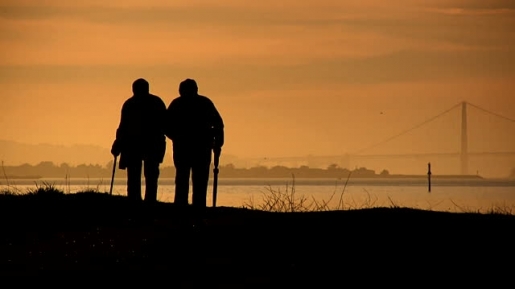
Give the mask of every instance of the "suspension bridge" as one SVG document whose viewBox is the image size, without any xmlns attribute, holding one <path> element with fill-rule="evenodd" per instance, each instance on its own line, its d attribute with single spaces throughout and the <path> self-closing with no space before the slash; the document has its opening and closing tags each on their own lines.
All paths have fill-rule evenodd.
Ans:
<svg viewBox="0 0 515 289">
<path fill-rule="evenodd" d="M 362 149 L 351 155 L 351 158 L 374 158 L 389 157 L 402 158 L 425 157 L 429 158 L 436 157 L 459 157 L 461 166 L 460 170 L 462 175 L 466 175 L 469 174 L 469 160 L 471 157 L 478 156 L 484 157 L 489 156 L 497 156 L 506 157 L 515 156 L 515 150 L 505 151 L 469 151 L 469 141 L 468 137 L 469 133 L 468 116 L 468 110 L 470 106 L 492 116 L 494 116 L 505 121 L 515 123 L 515 120 L 490 111 L 465 101 L 455 105 L 448 109 L 411 128 L 389 138 L 373 145 Z M 453 110 L 460 107 L 461 107 L 461 137 L 460 150 L 455 152 L 410 154 L 387 154 L 383 155 L 373 154 L 363 154 L 363 152 L 382 145 L 395 139 L 401 136 L 409 133 L 439 118 Z M 513 132 L 515 134 L 515 126 Z"/>
<path fill-rule="evenodd" d="M 443 158 L 450 158 L 459 159 L 460 166 L 459 170 L 462 175 L 469 175 L 469 160 L 474 157 L 511 157 L 515 158 L 515 149 L 502 150 L 498 151 L 472 151 L 469 149 L 470 145 L 469 140 L 469 122 L 468 115 L 470 108 L 472 108 L 500 120 L 514 124 L 512 132 L 515 136 L 515 120 L 473 104 L 466 101 L 463 101 L 428 119 L 408 129 L 372 145 L 346 155 L 333 155 L 310 157 L 294 157 L 270 158 L 266 161 L 278 163 L 287 162 L 293 163 L 309 161 L 310 158 L 316 158 L 319 163 L 324 162 L 328 162 L 333 163 L 337 161 L 348 165 L 351 162 L 358 162 L 366 160 L 390 159 L 407 159 L 422 158 L 426 159 Z M 410 153 L 374 154 L 367 153 L 392 141 L 419 129 L 461 107 L 461 117 L 460 146 L 454 151 L 448 152 Z M 511 147 L 515 148 L 515 144 Z"/>
</svg>

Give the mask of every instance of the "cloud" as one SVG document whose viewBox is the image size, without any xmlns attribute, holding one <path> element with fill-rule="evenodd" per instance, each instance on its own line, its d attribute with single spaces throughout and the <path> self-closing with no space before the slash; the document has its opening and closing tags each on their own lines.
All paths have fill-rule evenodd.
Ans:
<svg viewBox="0 0 515 289">
<path fill-rule="evenodd" d="M 481 10 L 490 9 L 494 10 L 501 9 L 515 9 L 515 2 L 511 0 L 486 0 L 488 1 L 482 0 L 434 0 L 430 2 L 426 2 L 425 6 L 426 5 L 430 4 L 429 6 L 443 8 L 459 8 L 469 10 Z"/>
<path fill-rule="evenodd" d="M 165 81 L 174 77 L 180 78 L 180 75 L 193 75 L 200 79 L 209 79 L 213 82 L 225 83 L 223 88 L 229 91 L 246 91 L 259 90 L 265 87 L 282 89 L 300 87 L 305 84 L 321 86 L 336 84 L 376 84 L 394 82 L 404 82 L 447 81 L 481 77 L 486 78 L 505 77 L 515 75 L 515 57 L 513 53 L 500 51 L 494 54 L 486 51 L 448 52 L 404 51 L 363 59 L 318 61 L 290 66 L 272 65 L 253 65 L 233 63 L 229 65 L 219 65 L 205 66 L 200 69 L 186 65 L 138 66 L 45 66 L 22 67 L 16 66 L 0 68 L 0 83 L 23 83 L 29 81 L 33 83 L 67 83 L 71 82 L 104 84 L 126 82 L 138 75 L 147 75 L 151 78 Z"/>
<path fill-rule="evenodd" d="M 260 30 L 225 30 L 214 27 L 191 27 L 186 30 L 170 30 L 162 28 L 150 31 L 142 27 L 131 29 L 125 29 L 121 27 L 108 27 L 98 24 L 91 24 L 75 21 L 67 21 L 67 25 L 47 20 L 34 22 L 26 21 L 12 27 L 10 35 L 21 41 L 6 41 L 3 47 L 10 56 L 0 61 L 4 65 L 147 65 L 151 64 L 208 65 L 215 63 L 233 63 L 262 64 L 269 63 L 291 65 L 322 59 L 361 58 L 390 53 L 402 49 L 420 47 L 420 44 L 403 38 L 394 37 L 371 31 L 358 31 L 343 28 L 339 25 L 316 26 L 308 28 L 293 26 L 279 26 L 274 29 Z M 29 39 L 35 42 L 37 49 L 32 45 L 25 45 Z M 8 23 L 2 27 L 9 27 Z"/>
<path fill-rule="evenodd" d="M 457 16 L 494 16 L 511 15 L 511 16 L 515 15 L 515 9 L 502 8 L 488 9 L 481 9 L 459 8 L 432 8 L 427 11 L 448 15 Z"/>
<path fill-rule="evenodd" d="M 489 1 L 481 0 L 438 0 L 425 4 L 428 12 L 437 13 L 455 16 L 515 16 L 515 1 L 509 0 L 487 0 Z"/>
<path fill-rule="evenodd" d="M 2 50 L 11 57 L 0 60 L 0 65 L 50 64 L 65 65 L 133 64 L 138 65 L 149 63 L 167 64 L 200 62 L 209 63 L 224 61 L 228 59 L 250 63 L 271 61 L 290 65 L 315 59 L 357 57 L 366 57 L 383 53 L 389 53 L 408 44 L 405 39 L 390 39 L 373 31 L 359 31 L 349 25 L 355 21 L 369 18 L 382 20 L 395 18 L 395 14 L 382 13 L 383 9 L 390 9 L 390 6 L 380 6 L 375 10 L 367 10 L 367 5 L 361 6 L 351 2 L 345 6 L 336 1 L 277 1 L 253 2 L 243 6 L 241 1 L 224 1 L 203 5 L 198 1 L 172 5 L 150 0 L 147 7 L 118 6 L 114 0 L 110 6 L 101 6 L 99 2 L 89 2 L 92 6 L 60 1 L 35 2 L 25 1 L 17 4 L 2 6 L 0 12 Z M 380 47 L 373 44 L 381 41 Z M 30 2 L 36 6 L 27 6 Z"/>
<path fill-rule="evenodd" d="M 273 81 L 267 74 L 284 76 L 294 82 L 316 79 L 320 81 L 369 82 L 416 80 L 429 78 L 507 75 L 513 71 L 504 67 L 512 62 L 515 49 L 515 17 L 487 15 L 483 10 L 504 11 L 513 7 L 510 1 L 473 1 L 435 0 L 429 7 L 426 1 L 380 1 L 376 0 L 348 1 L 244 1 L 228 0 L 205 3 L 201 1 L 165 1 L 149 0 L 145 2 L 137 1 L 82 1 L 33 1 L 9 2 L 0 7 L 0 52 L 8 57 L 0 58 L 0 81 L 17 80 L 21 71 L 36 81 L 56 79 L 75 81 L 81 77 L 97 78 L 96 69 L 104 77 L 111 75 L 132 75 L 124 72 L 144 69 L 151 74 L 169 70 L 198 71 L 211 77 L 216 73 L 233 77 L 256 78 L 266 82 Z M 451 11 L 466 11 L 466 17 L 456 17 Z"/>
<path fill-rule="evenodd" d="M 435 16 L 419 11 L 412 15 L 401 9 L 395 12 L 388 5 L 366 11 L 371 0 L 361 5 L 350 5 L 351 9 L 341 13 L 343 6 L 328 5 L 313 9 L 316 13 L 301 5 L 289 13 L 282 10 L 264 13 L 239 6 L 201 7 L 193 10 L 190 6 L 139 9 L 132 7 L 65 7 L 47 6 L 30 8 L 11 7 L 24 13 L 4 12 L 11 17 L 0 19 L 2 50 L 11 57 L 0 60 L 0 65 L 24 65 L 28 64 L 57 65 L 108 65 L 183 64 L 188 63 L 192 65 L 237 62 L 250 64 L 271 62 L 286 65 L 295 65 L 315 60 L 361 58 L 387 54 L 397 51 L 415 49 L 432 51 L 436 50 L 457 51 L 479 49 L 496 49 L 515 44 L 515 32 L 507 29 L 511 20 L 500 20 L 478 23 L 471 19 L 452 19 L 444 15 Z"/>
<path fill-rule="evenodd" d="M 387 7 L 378 6 L 370 10 L 368 6 L 344 5 L 324 5 L 311 1 L 307 1 L 307 5 L 300 5 L 296 2 L 277 6 L 272 4 L 278 1 L 273 2 L 268 5 L 255 5 L 260 1 L 250 2 L 243 2 L 239 1 L 232 3 L 223 3 L 202 5 L 189 3 L 189 5 L 149 5 L 141 7 L 127 6 L 84 6 L 48 5 L 36 4 L 32 6 L 20 6 L 14 5 L 0 6 L 0 18 L 18 20 L 43 20 L 47 19 L 58 20 L 72 19 L 96 23 L 103 23 L 115 25 L 160 25 L 164 23 L 182 26 L 187 25 L 201 25 L 209 23 L 220 26 L 229 25 L 237 25 L 250 26 L 254 25 L 265 26 L 285 24 L 291 24 L 304 25 L 333 23 L 344 20 L 379 18 L 392 18 L 403 12 Z"/>
</svg>

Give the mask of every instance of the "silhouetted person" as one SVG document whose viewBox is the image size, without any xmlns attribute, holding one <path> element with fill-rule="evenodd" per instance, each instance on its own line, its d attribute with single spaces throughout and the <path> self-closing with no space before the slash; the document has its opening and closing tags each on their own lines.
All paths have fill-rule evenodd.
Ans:
<svg viewBox="0 0 515 289">
<path fill-rule="evenodd" d="M 206 206 L 207 191 L 211 160 L 211 150 L 216 149 L 221 149 L 224 143 L 224 123 L 214 104 L 208 97 L 198 94 L 197 82 L 191 79 L 187 79 L 179 84 L 179 92 L 180 96 L 172 100 L 167 110 L 166 135 L 172 140 L 173 148 L 173 160 L 176 170 L 174 203 L 178 205 L 188 205 L 190 171 L 192 182 L 192 203 L 193 207 L 202 211 Z"/>
<path fill-rule="evenodd" d="M 141 181 L 142 167 L 144 167 L 145 187 L 145 201 L 152 202 L 157 201 L 157 196 L 158 180 L 160 172 L 159 167 L 163 160 L 166 148 L 166 137 L 164 131 L 164 122 L 166 114 L 166 105 L 160 97 L 149 93 L 149 84 L 146 80 L 139 78 L 132 84 L 133 96 L 126 100 L 122 107 L 121 114 L 121 119 L 111 151 L 114 156 L 120 155 L 119 169 L 127 169 L 127 193 L 129 198 L 133 200 L 141 201 Z"/>
</svg>

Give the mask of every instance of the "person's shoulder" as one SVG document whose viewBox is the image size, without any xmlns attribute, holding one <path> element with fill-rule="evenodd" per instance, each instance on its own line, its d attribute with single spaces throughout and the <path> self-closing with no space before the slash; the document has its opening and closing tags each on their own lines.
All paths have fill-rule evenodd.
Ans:
<svg viewBox="0 0 515 289">
<path fill-rule="evenodd" d="M 197 95 L 199 97 L 205 100 L 211 101 L 212 100 L 208 97 L 204 95 L 199 95 L 201 94 Z"/>
<path fill-rule="evenodd" d="M 199 98 L 204 102 L 209 104 L 213 104 L 213 101 L 208 97 L 204 95 L 198 95 Z"/>
<path fill-rule="evenodd" d="M 149 94 L 150 98 L 156 103 L 165 105 L 165 103 L 163 99 L 159 96 L 154 94 Z"/>
<path fill-rule="evenodd" d="M 161 97 L 157 95 L 153 94 L 149 94 L 149 95 L 153 100 L 158 101 L 163 101 Z"/>
<path fill-rule="evenodd" d="M 173 107 L 179 106 L 182 104 L 180 104 L 182 100 L 182 98 L 180 97 L 176 97 L 172 99 L 169 104 L 168 108 Z"/>
<path fill-rule="evenodd" d="M 122 108 L 125 108 L 129 106 L 133 105 L 134 101 L 135 103 L 135 98 L 133 97 L 129 97 L 129 98 L 125 100 L 122 106 Z"/>
<path fill-rule="evenodd" d="M 183 98 L 178 96 L 178 97 L 173 98 L 170 103 L 173 104 L 175 104 L 181 102 Z"/>
</svg>

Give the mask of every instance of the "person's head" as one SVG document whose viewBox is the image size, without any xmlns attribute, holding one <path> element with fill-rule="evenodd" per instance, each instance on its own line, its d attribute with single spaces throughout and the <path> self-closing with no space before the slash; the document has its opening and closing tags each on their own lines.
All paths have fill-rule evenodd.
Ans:
<svg viewBox="0 0 515 289">
<path fill-rule="evenodd" d="M 183 81 L 182 81 L 179 86 L 179 94 L 182 96 L 197 95 L 198 93 L 198 87 L 196 81 L 192 79 L 187 79 Z"/>
<path fill-rule="evenodd" d="M 145 79 L 141 78 L 135 80 L 132 85 L 132 88 L 134 95 L 144 95 L 149 94 L 149 84 Z"/>
</svg>

